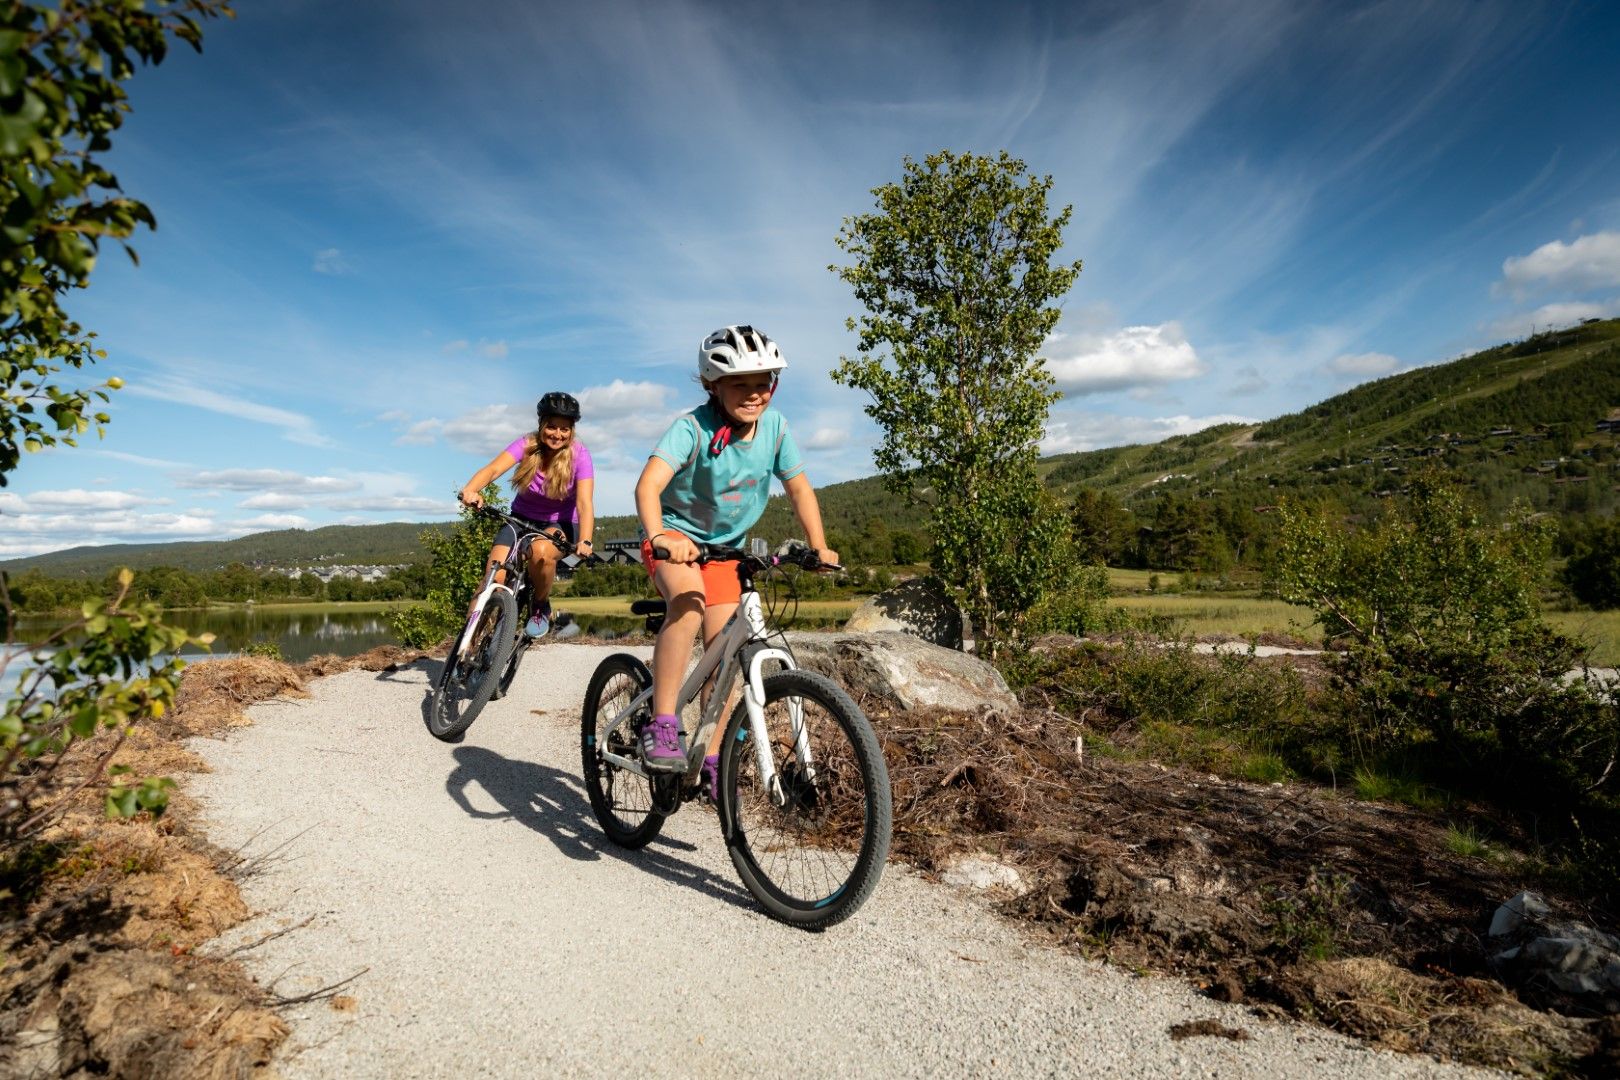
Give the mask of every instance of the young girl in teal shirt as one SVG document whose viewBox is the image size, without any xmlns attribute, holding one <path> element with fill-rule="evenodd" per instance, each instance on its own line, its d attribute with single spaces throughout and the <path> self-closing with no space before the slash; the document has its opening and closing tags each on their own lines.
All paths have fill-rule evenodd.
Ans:
<svg viewBox="0 0 1620 1080">
<path fill-rule="evenodd" d="M 667 616 L 655 644 L 653 663 L 653 720 L 641 731 L 643 759 L 649 769 L 684 771 L 675 704 L 696 633 L 701 625 L 706 645 L 716 637 L 739 604 L 740 592 L 735 561 L 699 564 L 697 543 L 738 545 L 765 510 L 772 475 L 781 481 L 809 543 L 824 563 L 837 564 L 837 553 L 827 547 L 818 502 L 785 418 L 769 406 L 786 363 L 775 343 L 751 326 L 737 325 L 714 331 L 700 346 L 698 371 L 709 401 L 677 419 L 659 440 L 636 485 L 636 504 L 643 531 L 643 561 L 667 604 Z M 713 796 L 723 725 L 717 725 L 703 767 L 705 783 Z"/>
</svg>

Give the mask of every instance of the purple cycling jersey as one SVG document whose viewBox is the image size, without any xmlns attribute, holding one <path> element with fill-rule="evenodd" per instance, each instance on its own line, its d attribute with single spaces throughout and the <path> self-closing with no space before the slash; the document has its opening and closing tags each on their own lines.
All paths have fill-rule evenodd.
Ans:
<svg viewBox="0 0 1620 1080">
<path fill-rule="evenodd" d="M 594 479 L 594 470 L 591 457 L 585 445 L 576 439 L 572 445 L 574 456 L 573 477 L 562 499 L 553 499 L 545 493 L 546 482 L 543 471 L 537 471 L 527 488 L 518 494 L 512 505 L 512 513 L 535 522 L 577 522 L 577 489 L 579 480 Z M 520 436 L 507 446 L 505 452 L 521 463 L 530 436 Z"/>
</svg>

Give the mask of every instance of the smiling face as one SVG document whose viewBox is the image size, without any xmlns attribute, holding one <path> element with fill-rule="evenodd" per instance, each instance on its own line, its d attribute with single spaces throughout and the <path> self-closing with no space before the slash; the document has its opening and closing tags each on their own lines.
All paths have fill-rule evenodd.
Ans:
<svg viewBox="0 0 1620 1080">
<path fill-rule="evenodd" d="M 556 416 L 546 416 L 540 427 L 539 434 L 541 445 L 551 451 L 556 451 L 568 445 L 572 440 L 575 426 L 574 421 Z"/>
<path fill-rule="evenodd" d="M 767 372 L 754 372 L 723 377 L 713 384 L 712 388 L 724 412 L 737 424 L 745 427 L 753 425 L 764 412 L 771 399 L 775 383 L 774 374 Z"/>
</svg>

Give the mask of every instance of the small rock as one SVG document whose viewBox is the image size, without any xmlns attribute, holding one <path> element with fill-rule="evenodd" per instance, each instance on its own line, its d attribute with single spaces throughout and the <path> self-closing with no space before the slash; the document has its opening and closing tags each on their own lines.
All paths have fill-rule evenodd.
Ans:
<svg viewBox="0 0 1620 1080">
<path fill-rule="evenodd" d="M 1493 937 L 1500 937 L 1512 934 L 1526 921 L 1542 922 L 1550 915 L 1550 909 L 1538 894 L 1526 891 L 1517 895 L 1499 907 L 1493 917 L 1488 933 Z"/>
<path fill-rule="evenodd" d="M 996 861 L 987 857 L 970 855 L 958 858 L 942 872 L 941 879 L 948 884 L 980 890 L 1003 888 L 1022 892 L 1023 878 L 1016 868 Z"/>
</svg>

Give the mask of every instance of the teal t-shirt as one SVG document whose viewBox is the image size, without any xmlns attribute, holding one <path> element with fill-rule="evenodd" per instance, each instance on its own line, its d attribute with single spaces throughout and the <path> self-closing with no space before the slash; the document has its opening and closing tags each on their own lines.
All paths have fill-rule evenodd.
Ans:
<svg viewBox="0 0 1620 1080">
<path fill-rule="evenodd" d="M 675 473 L 661 495 L 662 523 L 701 543 L 738 544 L 765 511 L 772 474 L 784 482 L 805 471 L 802 459 L 783 415 L 768 407 L 757 422 L 753 438 L 745 443 L 734 438 L 718 455 L 709 452 L 710 441 L 724 421 L 712 400 L 677 419 L 659 440 L 652 454 L 670 465 Z"/>
</svg>

